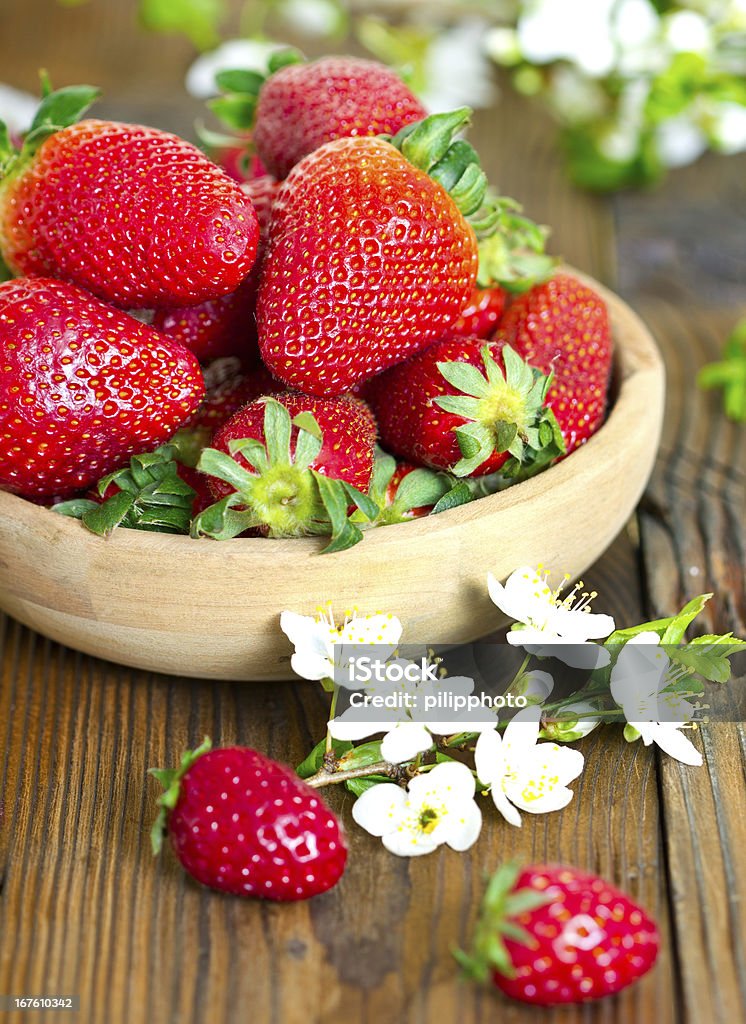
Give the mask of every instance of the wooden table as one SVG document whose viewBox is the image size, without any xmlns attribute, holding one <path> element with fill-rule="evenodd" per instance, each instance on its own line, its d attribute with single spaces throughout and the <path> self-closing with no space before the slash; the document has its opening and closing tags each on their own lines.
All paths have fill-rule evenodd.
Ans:
<svg viewBox="0 0 746 1024">
<path fill-rule="evenodd" d="M 378 841 L 350 826 L 351 856 L 345 878 L 334 891 L 307 904 L 276 906 L 223 897 L 190 883 L 170 854 L 154 862 L 147 842 L 157 791 L 145 769 L 167 762 L 208 732 L 219 745 L 241 742 L 295 764 L 324 730 L 326 699 L 311 683 L 236 685 L 146 675 L 78 655 L 0 617 L 0 993 L 79 993 L 85 1024 L 305 1024 L 333 1020 L 528 1024 L 532 1021 L 732 1024 L 746 1015 L 746 835 L 743 725 L 712 724 L 698 733 L 706 767 L 689 769 L 640 746 L 627 747 L 618 729 L 600 728 L 581 745 L 588 764 L 566 811 L 525 820 L 520 831 L 489 814 L 479 843 L 465 856 L 446 850 L 411 862 L 388 855 Z M 618 289 L 648 321 L 662 348 L 669 374 L 668 415 L 658 468 L 637 517 L 587 578 L 601 594 L 597 604 L 624 624 L 673 612 L 692 594 L 714 590 L 705 626 L 746 634 L 745 434 L 722 419 L 717 398 L 699 396 L 692 383 L 698 366 L 715 356 L 729 327 L 744 312 L 746 160 L 709 158 L 672 176 L 664 191 L 599 199 L 574 191 L 562 176 L 552 130 L 537 111 L 506 93 L 497 110 L 477 116 L 474 134 L 490 174 L 537 219 L 554 225 L 554 251 Z M 658 918 L 664 939 L 659 965 L 642 983 L 603 1005 L 542 1013 L 507 1003 L 460 980 L 449 949 L 468 940 L 486 872 L 514 854 L 532 860 L 563 860 L 600 872 L 631 892 Z M 59 83 L 87 79 L 106 86 L 105 113 L 188 132 L 196 108 L 185 101 L 179 84 L 190 55 L 185 43 L 136 35 L 125 0 L 62 11 L 41 0 L 0 8 L 4 80 L 33 88 L 35 65 L 45 63 Z M 335 790 L 329 800 L 350 825 L 351 797 Z"/>
</svg>

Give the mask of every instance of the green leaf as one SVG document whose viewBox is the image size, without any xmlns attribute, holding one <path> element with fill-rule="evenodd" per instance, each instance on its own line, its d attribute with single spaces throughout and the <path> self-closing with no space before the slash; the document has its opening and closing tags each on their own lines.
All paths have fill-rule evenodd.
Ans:
<svg viewBox="0 0 746 1024">
<path fill-rule="evenodd" d="M 381 740 L 375 740 L 356 746 L 351 746 L 345 753 L 340 760 L 339 770 L 348 770 L 365 767 L 376 764 L 382 760 L 381 747 Z"/>
<path fill-rule="evenodd" d="M 289 411 L 282 403 L 272 398 L 265 399 L 264 428 L 265 442 L 270 465 L 290 465 L 290 443 L 292 432 L 292 423 Z"/>
<path fill-rule="evenodd" d="M 118 492 L 102 505 L 97 505 L 83 514 L 82 519 L 84 525 L 92 532 L 103 537 L 108 537 L 116 527 L 120 526 L 134 506 L 135 501 L 134 497 L 126 492 Z"/>
<path fill-rule="evenodd" d="M 697 377 L 697 386 L 704 390 L 721 388 L 723 392 L 723 405 L 726 416 L 735 422 L 746 422 L 746 317 L 737 324 L 727 341 L 724 348 L 722 360 L 709 364 L 702 368 Z"/>
<path fill-rule="evenodd" d="M 375 520 L 378 514 L 379 509 L 375 502 L 367 495 L 361 493 L 358 489 L 346 482 L 341 482 L 344 490 L 354 505 L 371 521 Z"/>
<path fill-rule="evenodd" d="M 86 85 L 66 87 L 51 93 L 42 100 L 30 127 L 27 141 L 39 137 L 43 134 L 47 135 L 77 122 L 101 94 L 98 88 Z"/>
<path fill-rule="evenodd" d="M 216 97 L 208 101 L 207 105 L 219 120 L 232 130 L 243 133 L 249 131 L 253 126 L 256 102 L 253 97 L 242 94 L 230 94 Z"/>
<path fill-rule="evenodd" d="M 395 494 L 395 503 L 407 510 L 435 505 L 452 487 L 452 481 L 448 476 L 422 468 L 418 468 L 407 474 L 400 482 Z"/>
<path fill-rule="evenodd" d="M 432 514 L 437 514 L 451 509 L 467 503 L 473 500 L 472 490 L 466 482 L 460 481 L 437 502 L 432 511 Z"/>
<path fill-rule="evenodd" d="M 305 57 L 301 51 L 292 47 L 288 47 L 271 54 L 268 63 L 269 74 L 273 74 L 280 70 L 284 67 L 305 62 Z"/>
<path fill-rule="evenodd" d="M 153 31 L 169 33 L 182 33 L 188 37 L 197 49 L 204 50 L 215 47 L 221 40 L 220 27 L 228 11 L 227 0 L 140 0 L 140 18 L 145 28 Z"/>
<path fill-rule="evenodd" d="M 191 536 L 195 538 L 206 537 L 219 541 L 232 539 L 244 532 L 260 525 L 260 521 L 251 509 L 237 509 L 233 507 L 236 502 L 241 500 L 241 496 L 237 494 L 232 494 L 204 510 L 192 520 L 191 531 Z"/>
<path fill-rule="evenodd" d="M 222 92 L 240 94 L 246 94 L 256 97 L 267 78 L 261 73 L 253 70 L 245 69 L 229 69 L 220 71 L 215 76 L 216 83 Z"/>
<path fill-rule="evenodd" d="M 340 481 L 330 479 L 315 471 L 311 471 L 316 481 L 321 499 L 329 517 L 332 539 L 322 553 L 333 553 L 345 550 L 360 542 L 363 538 L 362 532 L 349 520 L 347 511 L 348 505 L 346 493 Z"/>
<path fill-rule="evenodd" d="M 477 367 L 465 362 L 437 362 L 437 368 L 446 381 L 462 393 L 477 398 L 485 398 L 489 392 L 488 383 L 483 374 Z"/>
<path fill-rule="evenodd" d="M 730 658 L 746 648 L 746 641 L 735 638 L 730 633 L 723 635 L 703 635 L 680 647 L 669 648 L 668 652 L 672 660 L 687 667 L 693 672 L 711 682 L 724 683 L 728 682 L 732 672 Z"/>
<path fill-rule="evenodd" d="M 359 778 L 346 780 L 344 784 L 345 788 L 357 798 L 369 789 L 376 785 L 383 783 L 391 783 L 392 779 L 385 776 L 372 775 Z"/>
<path fill-rule="evenodd" d="M 230 455 L 212 448 L 204 448 L 197 463 L 197 468 L 208 475 L 213 476 L 233 486 L 236 490 L 241 492 L 250 491 L 254 482 L 254 476 L 238 464 Z"/>
<path fill-rule="evenodd" d="M 689 601 L 679 613 L 671 619 L 663 632 L 661 641 L 663 645 L 673 645 L 681 643 L 684 639 L 687 629 L 702 611 L 713 594 L 700 595 Z"/>
<path fill-rule="evenodd" d="M 455 432 L 463 457 L 451 470 L 456 477 L 469 476 L 487 460 L 494 450 L 493 431 L 485 424 L 472 422 L 455 428 Z"/>
<path fill-rule="evenodd" d="M 236 439 L 229 441 L 229 452 L 232 457 L 240 454 L 259 474 L 267 471 L 269 465 L 267 452 L 264 443 L 258 440 L 247 438 L 242 439 Z"/>
<path fill-rule="evenodd" d="M 98 503 L 89 499 L 77 498 L 55 504 L 52 508 L 53 512 L 73 518 L 82 519 L 84 513 L 91 511 L 99 507 Z"/>
</svg>

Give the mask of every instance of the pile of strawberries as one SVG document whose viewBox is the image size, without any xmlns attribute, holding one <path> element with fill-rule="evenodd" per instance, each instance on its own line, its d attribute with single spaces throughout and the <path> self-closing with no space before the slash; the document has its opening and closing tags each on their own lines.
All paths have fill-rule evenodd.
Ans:
<svg viewBox="0 0 746 1024">
<path fill-rule="evenodd" d="M 328 550 L 340 550 L 360 540 L 364 529 L 447 508 L 542 469 L 586 441 L 603 422 L 613 352 L 605 303 L 589 287 L 555 269 L 544 249 L 545 231 L 522 216 L 516 204 L 491 192 L 475 151 L 461 136 L 470 116 L 467 108 L 431 116 L 392 71 L 372 62 L 336 57 L 305 64 L 289 51 L 276 55 L 267 76 L 235 70 L 218 76 L 224 93 L 213 106 L 234 128 L 250 129 L 253 163 L 240 183 L 194 146 L 161 130 L 82 118 L 98 92 L 86 86 L 47 92 L 19 150 L 0 129 L 0 251 L 7 280 L 0 285 L 0 487 L 81 519 L 104 535 L 117 525 L 225 539 L 243 534 L 329 536 Z"/>
</svg>

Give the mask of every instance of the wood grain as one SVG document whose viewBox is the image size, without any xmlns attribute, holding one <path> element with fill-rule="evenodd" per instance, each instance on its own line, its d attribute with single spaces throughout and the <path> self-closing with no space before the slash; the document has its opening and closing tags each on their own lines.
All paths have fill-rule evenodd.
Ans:
<svg viewBox="0 0 746 1024">
<path fill-rule="evenodd" d="M 339 888 L 305 906 L 271 907 L 201 890 L 186 879 L 170 855 L 154 863 L 146 841 L 157 789 L 144 773 L 209 732 L 217 743 L 246 742 L 294 764 L 322 732 L 327 708 L 322 694 L 306 684 L 257 684 L 251 687 L 130 672 L 62 648 L 0 617 L 0 993 L 79 993 L 82 1024 L 285 1024 L 334 1020 L 476 1024 L 497 1018 L 510 1024 L 654 1024 L 729 1022 L 744 1019 L 744 926 L 741 881 L 746 872 L 743 824 L 744 733 L 733 724 L 701 730 L 707 768 L 682 770 L 638 745 L 629 749 L 611 727 L 593 733 L 582 745 L 588 764 L 565 811 L 526 821 L 519 831 L 488 815 L 484 835 L 466 856 L 444 851 L 411 863 L 388 856 L 377 841 L 350 827 L 350 867 Z M 686 594 L 717 585 L 713 623 L 743 623 L 743 435 L 724 427 L 714 401 L 694 404 L 692 368 L 715 350 L 740 301 L 737 282 L 713 267 L 724 220 L 701 217 L 696 259 L 704 293 L 680 290 L 671 251 L 691 260 L 690 236 L 674 239 L 679 208 L 718 209 L 720 188 L 732 208 L 745 176 L 743 161 L 714 161 L 671 180 L 677 205 L 657 219 L 659 196 L 624 197 L 615 204 L 573 191 L 562 176 L 549 127 L 530 105 L 505 95 L 497 112 L 478 115 L 477 139 L 491 173 L 499 169 L 502 189 L 521 198 L 531 214 L 553 225 L 556 252 L 613 285 L 617 264 L 626 297 L 650 320 L 667 356 L 670 402 L 665 445 L 650 496 L 640 516 L 587 576 L 605 608 L 626 624 L 650 612 L 672 612 Z M 659 965 L 640 985 L 601 1005 L 538 1013 L 459 982 L 449 949 L 468 940 L 485 871 L 512 854 L 528 859 L 566 860 L 600 871 L 643 902 L 662 926 L 663 950 Z M 0 6 L 5 79 L 32 86 L 34 64 L 45 62 L 58 80 L 95 79 L 109 87 L 109 111 L 187 131 L 192 114 L 175 87 L 189 54 L 181 43 L 135 35 L 130 4 L 120 0 L 65 11 L 43 0 Z M 335 791 L 328 799 L 350 826 L 349 797 Z M 54 1019 L 42 1013 L 28 1016 L 29 1023 Z"/>
</svg>

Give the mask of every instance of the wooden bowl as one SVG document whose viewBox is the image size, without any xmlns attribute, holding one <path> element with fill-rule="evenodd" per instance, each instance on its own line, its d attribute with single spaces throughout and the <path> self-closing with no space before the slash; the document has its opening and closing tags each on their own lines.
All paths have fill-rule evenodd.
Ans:
<svg viewBox="0 0 746 1024">
<path fill-rule="evenodd" d="M 510 489 L 438 515 L 371 531 L 359 545 L 342 553 L 318 556 L 324 542 L 317 539 L 285 540 L 239 539 L 223 543 L 120 529 L 106 541 L 87 531 L 80 523 L 6 493 L 0 493 L 0 608 L 26 625 L 78 650 L 138 668 L 179 675 L 238 680 L 288 679 L 290 645 L 278 627 L 283 608 L 309 614 L 330 600 L 340 616 L 347 608 L 390 612 L 402 619 L 406 643 L 453 644 L 481 638 L 502 624 L 500 613 L 487 597 L 487 571 L 502 579 L 524 563 L 578 576 L 602 554 L 631 515 L 647 482 L 657 450 L 664 406 L 664 370 L 656 346 L 644 324 L 619 298 L 586 277 L 608 302 L 616 348 L 613 404 L 606 423 L 589 442 L 551 470 Z"/>
</svg>

